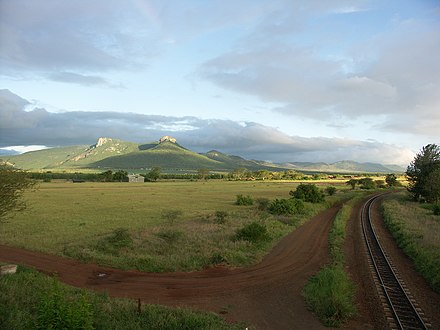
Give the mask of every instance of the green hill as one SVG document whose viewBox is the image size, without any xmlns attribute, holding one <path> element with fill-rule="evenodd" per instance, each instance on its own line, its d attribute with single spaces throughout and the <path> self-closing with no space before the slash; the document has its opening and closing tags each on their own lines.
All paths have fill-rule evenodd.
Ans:
<svg viewBox="0 0 440 330">
<path fill-rule="evenodd" d="M 135 143 L 122 141 L 117 139 L 99 138 L 96 144 L 89 146 L 74 146 L 54 148 L 28 152 L 20 155 L 8 157 L 8 162 L 14 164 L 15 167 L 28 170 L 55 169 L 67 169 L 88 168 L 93 163 L 106 158 L 116 155 L 129 153 L 138 149 L 138 145 Z"/>
<path fill-rule="evenodd" d="M 193 152 L 182 147 L 176 143 L 167 141 L 162 143 L 143 145 L 139 146 L 137 150 L 123 155 L 113 156 L 98 161 L 90 165 L 90 167 L 97 168 L 106 168 L 143 169 L 150 168 L 158 166 L 165 170 L 195 170 L 201 168 L 207 168 L 213 170 L 223 168 L 223 163 L 210 159 L 203 155 Z"/>
<path fill-rule="evenodd" d="M 345 160 L 329 164 L 321 162 L 320 163 L 304 162 L 295 162 L 282 164 L 282 166 L 289 167 L 296 170 L 311 171 L 334 173 L 384 173 L 403 172 L 406 170 L 400 166 L 394 165 L 384 165 L 376 163 L 360 163 L 352 161 Z"/>
<path fill-rule="evenodd" d="M 239 168 L 245 168 L 253 171 L 265 169 L 271 171 L 290 169 L 312 172 L 345 173 L 384 173 L 399 172 L 397 166 L 388 166 L 372 163 L 359 163 L 351 161 L 343 161 L 330 164 L 324 163 L 298 162 L 275 164 L 253 160 L 248 160 L 238 156 L 233 156 L 214 150 L 201 154 L 189 150 L 178 144 L 174 138 L 165 135 L 160 141 L 143 144 L 138 144 L 110 138 L 99 138 L 95 144 L 90 146 L 71 146 L 40 150 L 13 156 L 7 155 L 1 157 L 4 163 L 12 164 L 18 168 L 29 170 L 69 170 L 92 169 L 100 172 L 105 169 L 146 170 L 157 166 L 166 172 L 187 171 L 191 172 L 203 168 L 213 171 L 220 171 L 227 172 Z"/>
</svg>

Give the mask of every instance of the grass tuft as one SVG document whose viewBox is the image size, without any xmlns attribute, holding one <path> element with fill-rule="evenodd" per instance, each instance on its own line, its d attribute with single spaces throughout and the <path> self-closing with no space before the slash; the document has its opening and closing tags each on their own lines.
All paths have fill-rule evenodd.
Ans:
<svg viewBox="0 0 440 330">
<path fill-rule="evenodd" d="M 324 268 L 316 275 L 311 278 L 305 287 L 303 292 L 307 302 L 326 326 L 337 327 L 344 323 L 346 319 L 356 314 L 356 309 L 354 304 L 355 292 L 355 288 L 348 275 L 344 270 L 342 264 L 334 264 Z"/>
</svg>

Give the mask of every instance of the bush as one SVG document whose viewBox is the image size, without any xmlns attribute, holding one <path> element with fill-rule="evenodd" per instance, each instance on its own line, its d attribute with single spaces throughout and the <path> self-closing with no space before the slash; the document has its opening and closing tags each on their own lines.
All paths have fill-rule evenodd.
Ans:
<svg viewBox="0 0 440 330">
<path fill-rule="evenodd" d="M 311 278 L 309 282 L 305 287 L 303 293 L 307 302 L 309 305 L 326 326 L 336 327 L 342 324 L 348 318 L 356 313 L 356 309 L 353 303 L 355 295 L 355 288 L 348 275 L 344 270 L 342 264 L 338 264 L 325 267 L 316 275 Z"/>
<path fill-rule="evenodd" d="M 436 215 L 440 215 L 440 204 L 437 204 L 433 206 L 433 214 Z"/>
<path fill-rule="evenodd" d="M 105 252 L 117 254 L 120 249 L 128 247 L 133 244 L 133 240 L 130 234 L 127 229 L 123 228 L 119 228 L 115 229 L 111 235 L 100 240 L 97 247 L 99 251 L 100 250 Z"/>
<path fill-rule="evenodd" d="M 81 298 L 70 301 L 66 301 L 66 294 L 56 279 L 54 279 L 51 289 L 46 292 L 39 303 L 36 328 L 39 329 L 94 329 L 93 324 L 93 312 L 91 304 L 86 299 L 84 294 L 79 297 Z"/>
<path fill-rule="evenodd" d="M 215 214 L 216 219 L 215 222 L 219 224 L 224 224 L 226 222 L 226 218 L 228 215 L 229 214 L 225 211 L 216 211 Z"/>
<path fill-rule="evenodd" d="M 245 196 L 240 194 L 236 196 L 236 205 L 253 205 L 254 201 L 252 197 L 248 195 L 249 196 Z"/>
<path fill-rule="evenodd" d="M 331 196 L 335 194 L 337 190 L 337 188 L 333 186 L 330 186 L 326 188 L 325 191 L 329 196 Z"/>
<path fill-rule="evenodd" d="M 290 191 L 289 194 L 295 198 L 300 199 L 306 202 L 316 203 L 320 203 L 325 201 L 323 192 L 319 190 L 317 186 L 313 184 L 300 184 L 296 189 L 295 191 Z"/>
<path fill-rule="evenodd" d="M 279 215 L 290 215 L 294 214 L 303 213 L 305 209 L 304 203 L 300 199 L 292 198 L 290 199 L 276 199 L 270 203 L 268 207 L 268 211 L 272 214 Z"/>
<path fill-rule="evenodd" d="M 253 222 L 249 224 L 238 230 L 237 231 L 235 236 L 235 240 L 244 240 L 248 241 L 252 243 L 256 243 L 265 241 L 269 239 L 269 235 L 265 226 L 255 222 Z"/>
<path fill-rule="evenodd" d="M 368 190 L 377 188 L 376 187 L 376 182 L 371 178 L 363 178 L 359 180 L 358 181 L 361 186 L 360 188 L 363 189 Z"/>
<path fill-rule="evenodd" d="M 259 198 L 255 201 L 257 202 L 257 206 L 258 210 L 262 211 L 266 211 L 268 209 L 270 202 L 270 200 L 266 198 Z"/>
</svg>

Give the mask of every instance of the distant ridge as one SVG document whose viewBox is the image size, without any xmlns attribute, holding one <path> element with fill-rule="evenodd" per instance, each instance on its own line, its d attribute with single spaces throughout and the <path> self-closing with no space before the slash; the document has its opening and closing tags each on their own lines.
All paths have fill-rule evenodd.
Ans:
<svg viewBox="0 0 440 330">
<path fill-rule="evenodd" d="M 277 171 L 290 169 L 300 171 L 338 173 L 381 173 L 404 172 L 404 169 L 395 165 L 384 165 L 373 163 L 359 163 L 352 161 L 343 161 L 332 163 L 293 162 L 278 164 L 255 160 L 248 160 L 239 156 L 229 155 L 216 150 L 212 150 L 206 153 L 196 153 L 180 145 L 174 137 L 165 136 L 157 141 L 141 144 L 105 137 L 98 138 L 95 144 L 91 145 L 60 147 L 29 152 L 19 155 L 10 155 L 0 156 L 4 162 L 12 163 L 15 167 L 30 170 L 68 170 L 93 169 L 97 170 L 116 169 L 121 169 L 141 171 L 156 167 L 161 167 L 163 171 L 193 171 L 202 168 L 214 171 L 229 171 L 239 168 L 245 168 L 252 171 L 261 170 Z"/>
<path fill-rule="evenodd" d="M 364 163 L 360 163 L 353 161 L 348 160 L 344 160 L 328 164 L 323 162 L 318 163 L 306 162 L 297 162 L 285 163 L 281 165 L 294 169 L 301 170 L 313 171 L 326 172 L 349 173 L 384 173 L 399 172 L 403 172 L 406 170 L 404 168 L 397 165 L 384 165 L 376 163 L 372 163 L 368 162 Z"/>
</svg>

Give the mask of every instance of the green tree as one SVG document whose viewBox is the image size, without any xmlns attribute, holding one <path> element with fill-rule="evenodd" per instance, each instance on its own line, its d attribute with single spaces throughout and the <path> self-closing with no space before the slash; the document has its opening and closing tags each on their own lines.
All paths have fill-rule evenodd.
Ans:
<svg viewBox="0 0 440 330">
<path fill-rule="evenodd" d="M 326 187 L 325 190 L 328 195 L 331 196 L 335 194 L 337 190 L 337 188 L 333 186 L 328 186 L 330 187 Z"/>
<path fill-rule="evenodd" d="M 246 177 L 247 175 L 248 170 L 245 168 L 237 168 L 230 172 L 229 175 L 232 179 L 239 180 L 240 180 Z"/>
<path fill-rule="evenodd" d="M 0 221 L 6 218 L 10 212 L 23 210 L 26 206 L 25 202 L 22 198 L 23 193 L 27 190 L 33 187 L 36 183 L 35 181 L 28 178 L 28 174 L 26 172 L 12 168 L 4 166 L 0 166 Z"/>
<path fill-rule="evenodd" d="M 147 178 L 151 181 L 157 181 L 161 176 L 161 168 L 159 167 L 153 167 L 149 173 L 147 173 L 146 178 Z"/>
<path fill-rule="evenodd" d="M 394 174 L 387 174 L 385 180 L 386 184 L 390 187 L 393 187 L 398 185 L 397 176 Z"/>
<path fill-rule="evenodd" d="M 418 200 L 424 197 L 427 201 L 431 201 L 435 199 L 435 195 L 431 195 L 431 191 L 429 182 L 430 174 L 440 168 L 440 147 L 435 144 L 429 144 L 424 146 L 407 168 L 406 174 L 409 184 L 407 189 L 413 196 L 414 200 Z"/>
<path fill-rule="evenodd" d="M 105 182 L 109 182 L 113 181 L 113 172 L 110 170 L 108 170 L 99 174 L 100 180 Z"/>
<path fill-rule="evenodd" d="M 350 180 L 346 182 L 346 184 L 351 186 L 351 187 L 353 191 L 358 183 L 358 180 L 354 179 L 350 179 Z"/>
<path fill-rule="evenodd" d="M 316 203 L 320 203 L 324 201 L 324 194 L 316 185 L 312 184 L 300 184 L 296 189 L 295 191 L 290 191 L 289 194 L 295 198 L 300 199 L 306 202 Z"/>
<path fill-rule="evenodd" d="M 128 181 L 128 174 L 127 172 L 122 170 L 119 170 L 113 174 L 113 181 L 124 182 Z"/>
<path fill-rule="evenodd" d="M 363 178 L 359 180 L 358 179 L 358 183 L 361 185 L 361 189 L 365 189 L 367 190 L 376 188 L 376 184 L 372 178 L 366 177 L 368 178 Z"/>
<path fill-rule="evenodd" d="M 198 178 L 201 179 L 207 180 L 209 175 L 209 169 L 205 168 L 200 168 L 197 170 L 198 174 Z"/>
<path fill-rule="evenodd" d="M 428 201 L 435 203 L 438 203 L 440 199 L 440 167 L 431 172 L 428 176 L 427 179 L 426 187 L 425 188 L 428 195 L 429 196 Z"/>
</svg>

